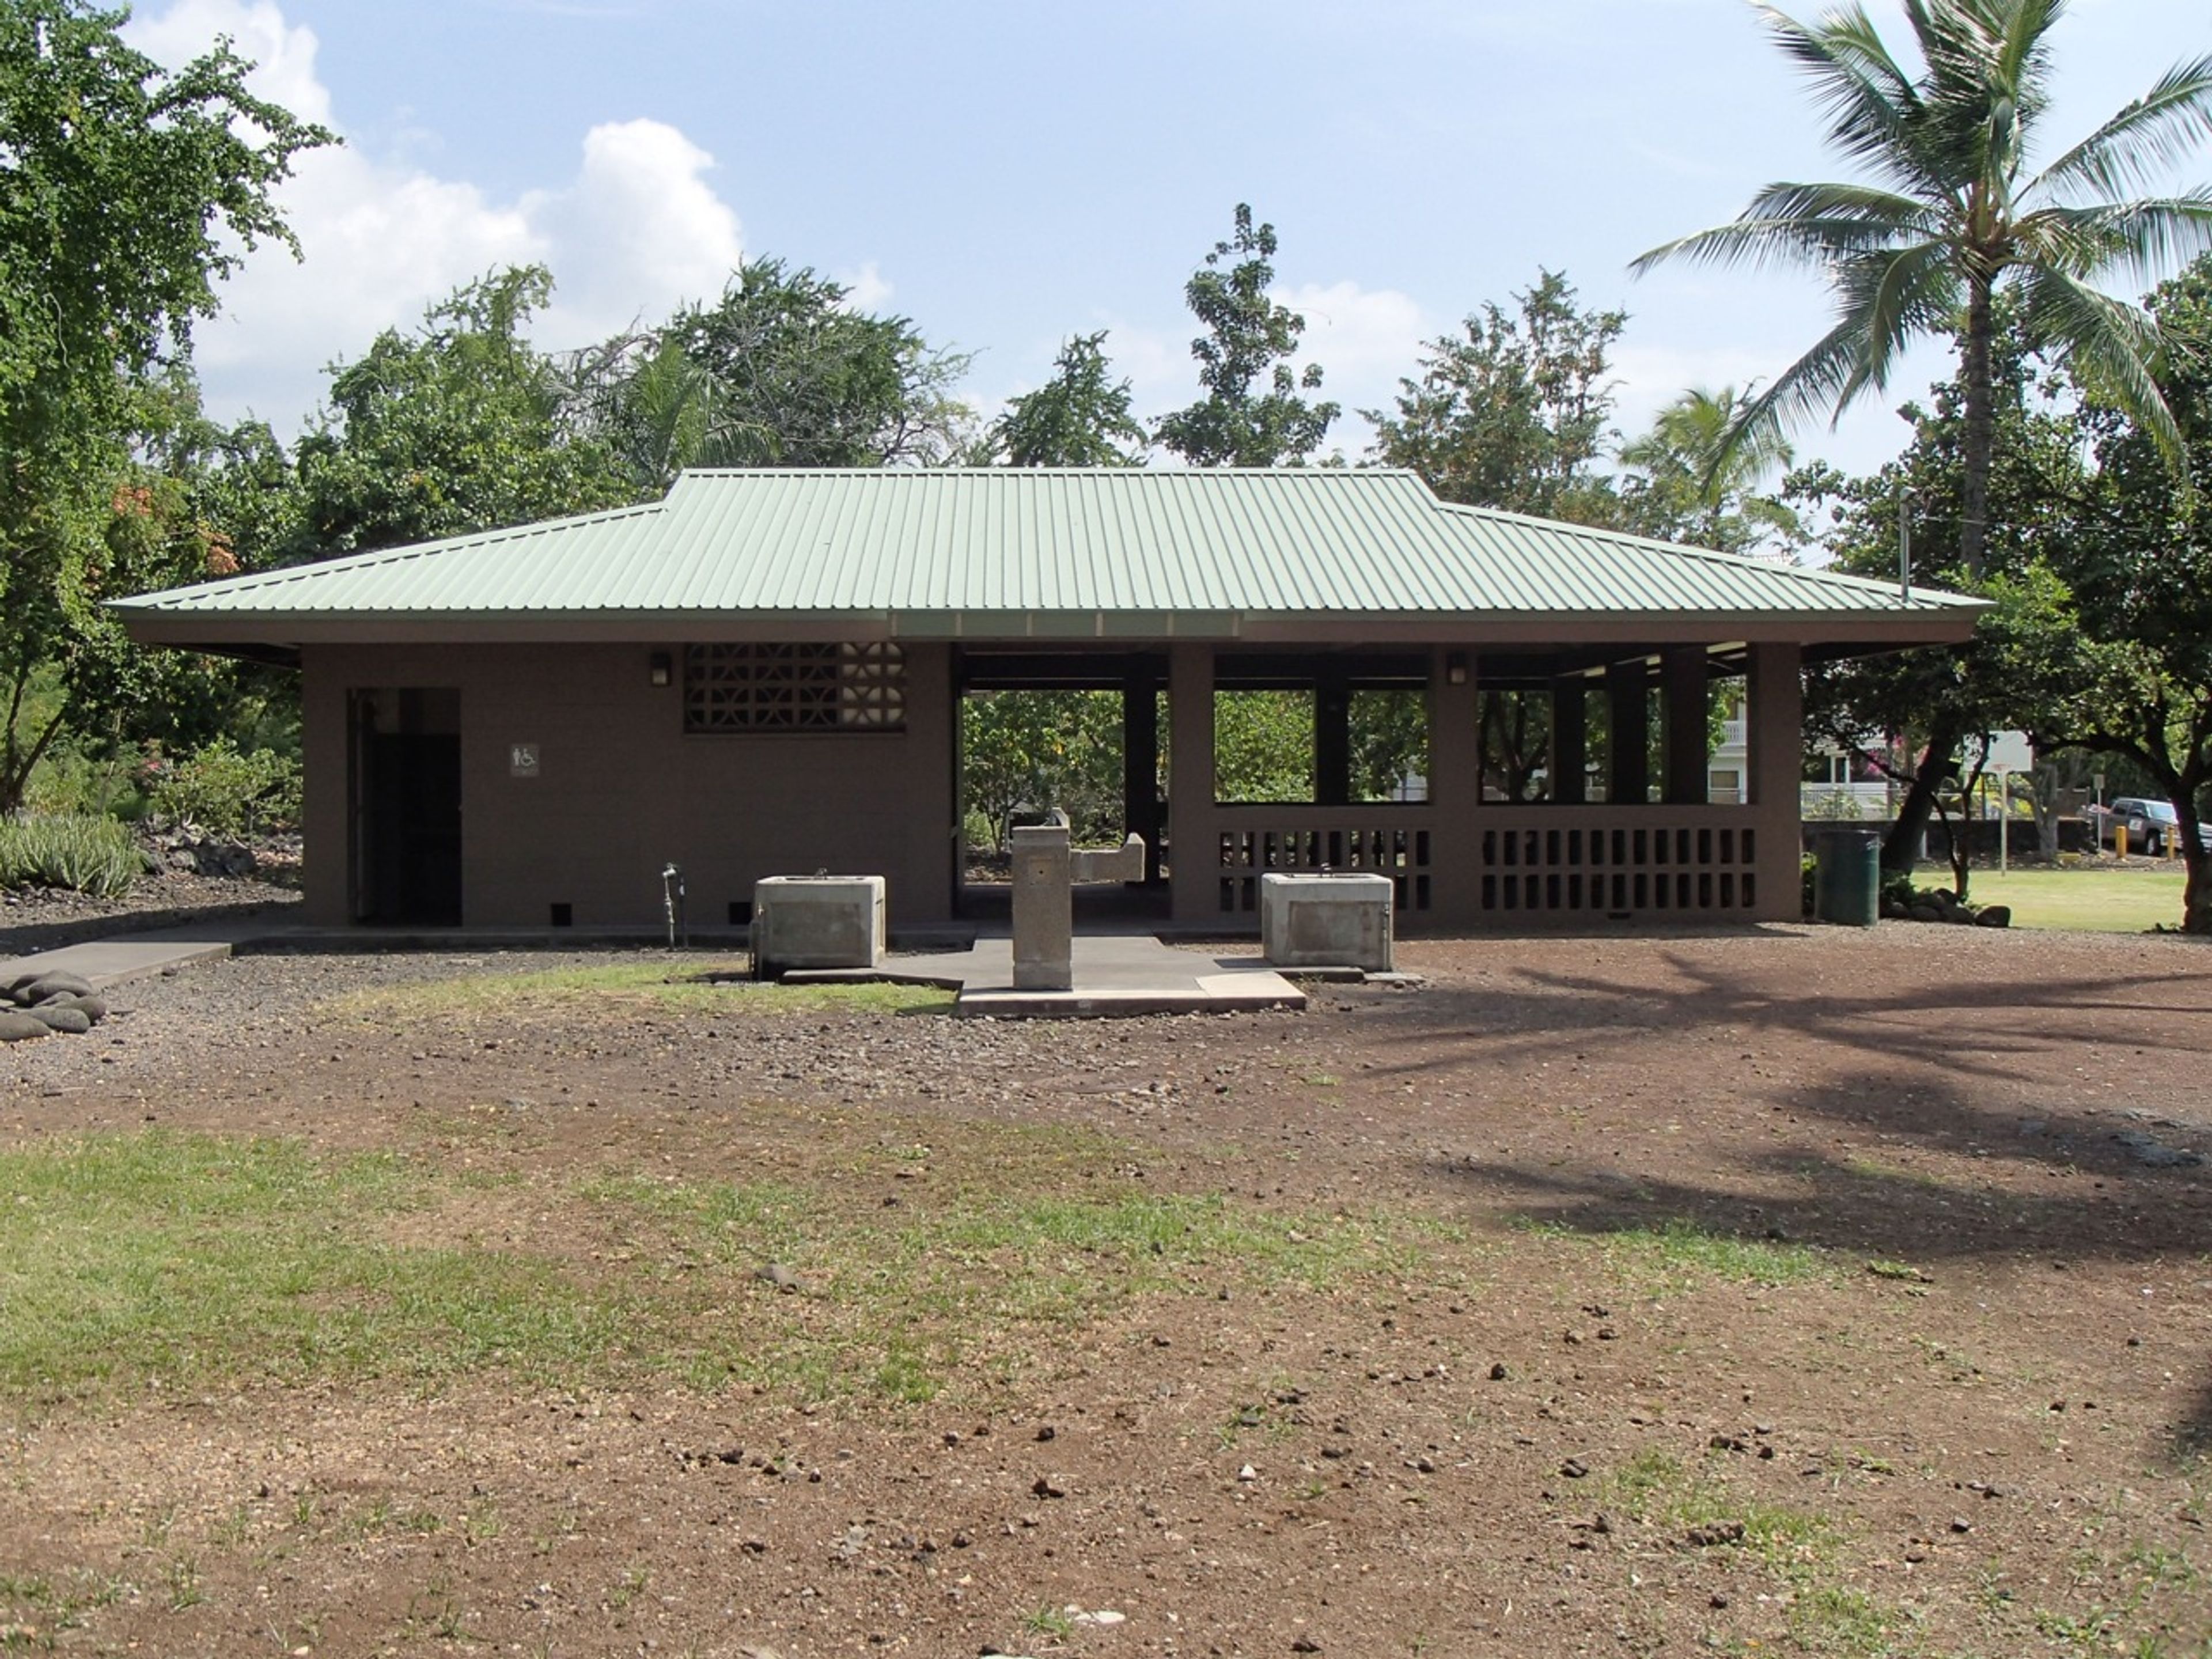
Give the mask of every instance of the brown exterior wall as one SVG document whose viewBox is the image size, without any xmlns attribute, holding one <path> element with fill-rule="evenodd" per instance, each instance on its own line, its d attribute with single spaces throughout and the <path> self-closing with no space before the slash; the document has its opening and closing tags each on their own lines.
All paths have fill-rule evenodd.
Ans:
<svg viewBox="0 0 2212 1659">
<path fill-rule="evenodd" d="M 653 927 L 662 921 L 660 868 L 672 860 L 684 870 L 692 922 L 702 927 L 724 926 L 730 901 L 749 899 L 757 878 L 815 871 L 885 875 L 894 924 L 943 920 L 952 908 L 953 746 L 949 647 L 915 644 L 907 650 L 907 724 L 903 733 L 684 734 L 680 688 L 650 685 L 647 646 L 310 647 L 304 652 L 307 920 L 315 926 L 349 922 L 347 693 L 356 687 L 456 687 L 461 695 L 464 926 L 544 927 L 552 903 L 569 903 L 577 928 Z M 538 746 L 538 776 L 510 775 L 509 747 L 523 742 Z"/>
<path fill-rule="evenodd" d="M 455 687 L 461 694 L 465 926 L 544 928 L 553 903 L 570 904 L 577 928 L 657 928 L 663 862 L 684 867 L 694 925 L 717 927 L 760 876 L 829 871 L 886 876 L 894 925 L 941 923 L 954 915 L 954 726 L 951 647 L 908 643 L 904 732 L 686 736 L 679 688 L 649 685 L 647 645 L 311 646 L 305 650 L 307 921 L 333 927 L 350 921 L 347 692 L 354 688 Z M 1422 909 L 1400 917 L 1407 932 L 1596 924 L 1616 915 L 1613 871 L 1648 875 L 1651 896 L 1623 902 L 1640 916 L 1677 921 L 1716 902 L 1731 920 L 1789 920 L 1797 915 L 1798 647 L 1760 643 L 1750 654 L 1750 801 L 1745 805 L 1499 807 L 1482 803 L 1475 769 L 1476 673 L 1453 687 L 1443 672 L 1455 647 L 1434 647 L 1430 805 L 1222 806 L 1212 801 L 1213 647 L 1178 641 L 1170 649 L 1174 918 L 1180 925 L 1256 930 L 1257 910 L 1224 912 L 1224 851 L 1266 834 L 1267 858 L 1346 858 L 1350 836 L 1417 833 Z M 539 776 L 510 776 L 510 745 L 538 745 Z M 1605 900 L 1589 883 L 1606 870 Z M 1479 672 L 1479 651 L 1459 648 Z"/>
</svg>

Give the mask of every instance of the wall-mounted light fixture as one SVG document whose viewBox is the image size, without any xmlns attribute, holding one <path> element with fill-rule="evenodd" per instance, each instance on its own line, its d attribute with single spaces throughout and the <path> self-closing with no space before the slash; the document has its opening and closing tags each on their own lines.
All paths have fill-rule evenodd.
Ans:
<svg viewBox="0 0 2212 1659">
<path fill-rule="evenodd" d="M 665 652 L 654 652 L 649 655 L 649 680 L 652 686 L 665 689 L 673 684 L 673 664 L 671 653 Z"/>
<path fill-rule="evenodd" d="M 1455 651 L 1446 655 L 1445 676 L 1448 684 L 1462 685 L 1468 682 L 1469 672 L 1469 660 L 1466 653 Z"/>
</svg>

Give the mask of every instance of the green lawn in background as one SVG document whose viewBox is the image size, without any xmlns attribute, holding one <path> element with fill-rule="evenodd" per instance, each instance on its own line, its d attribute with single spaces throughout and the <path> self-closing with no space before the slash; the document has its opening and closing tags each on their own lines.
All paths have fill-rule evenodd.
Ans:
<svg viewBox="0 0 2212 1659">
<path fill-rule="evenodd" d="M 1972 872 L 1968 897 L 1977 905 L 2003 904 L 2012 908 L 2016 927 L 2143 933 L 2159 924 L 2176 927 L 2181 921 L 2185 875 L 2179 861 L 2145 861 L 2131 868 L 2016 869 L 2007 873 L 1978 868 Z"/>
</svg>

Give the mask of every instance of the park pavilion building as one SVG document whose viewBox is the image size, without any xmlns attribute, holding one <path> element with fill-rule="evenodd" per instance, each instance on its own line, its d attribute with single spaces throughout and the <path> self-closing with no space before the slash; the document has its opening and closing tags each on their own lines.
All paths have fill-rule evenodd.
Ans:
<svg viewBox="0 0 2212 1659">
<path fill-rule="evenodd" d="M 659 921 L 665 866 L 683 868 L 696 918 L 741 923 L 757 878 L 823 870 L 887 877 L 893 926 L 915 933 L 963 924 L 985 909 L 963 840 L 961 700 L 1007 690 L 1100 690 L 1121 696 L 1124 825 L 1151 848 L 1145 878 L 1115 896 L 1122 912 L 1191 932 L 1254 929 L 1261 875 L 1328 866 L 1389 876 L 1403 931 L 1796 918 L 1800 902 L 1801 670 L 1810 662 L 1964 639 L 1979 605 L 1960 597 L 1439 501 L 1413 474 L 1387 470 L 925 470 L 689 471 L 659 502 L 209 581 L 115 605 L 137 641 L 295 665 L 304 677 L 306 918 L 311 925 L 634 930 Z M 1310 786 L 1298 799 L 1231 800 L 1216 781 L 1217 702 L 1253 690 L 1297 693 L 1311 724 Z M 1420 750 L 1387 788 L 1356 788 L 1352 734 L 1359 698 L 1385 691 L 1418 711 Z M 1743 720 L 1745 761 L 1720 778 L 1711 763 L 1717 720 Z"/>
</svg>

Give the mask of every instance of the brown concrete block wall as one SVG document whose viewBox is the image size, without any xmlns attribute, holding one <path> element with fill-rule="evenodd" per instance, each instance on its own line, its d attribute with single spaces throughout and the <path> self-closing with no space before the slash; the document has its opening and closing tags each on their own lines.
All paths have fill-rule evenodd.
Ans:
<svg viewBox="0 0 2212 1659">
<path fill-rule="evenodd" d="M 464 924 L 473 927 L 545 927 L 552 903 L 568 903 L 579 928 L 659 925 L 662 865 L 672 860 L 684 867 L 694 924 L 724 926 L 730 901 L 748 899 L 758 877 L 814 872 L 884 875 L 895 924 L 942 921 L 951 907 L 952 745 L 947 648 L 908 647 L 907 730 L 899 733 L 687 735 L 682 729 L 682 689 L 649 684 L 650 646 L 533 646 L 309 647 L 305 660 L 307 763 L 308 920 L 328 926 L 348 921 L 347 692 L 355 687 L 453 686 L 461 691 Z M 536 744 L 538 775 L 512 775 L 510 747 Z"/>
</svg>

